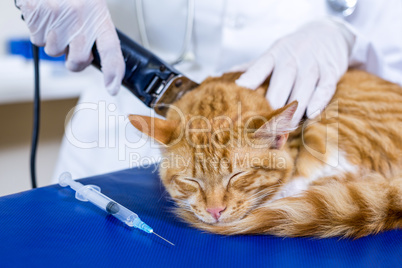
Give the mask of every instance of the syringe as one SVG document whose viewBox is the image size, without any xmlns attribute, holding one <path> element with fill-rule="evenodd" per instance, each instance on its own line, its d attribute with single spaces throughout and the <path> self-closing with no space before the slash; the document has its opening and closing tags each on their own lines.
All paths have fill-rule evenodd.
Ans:
<svg viewBox="0 0 402 268">
<path fill-rule="evenodd" d="M 140 219 L 138 215 L 101 193 L 100 187 L 93 185 L 84 185 L 78 182 L 73 180 L 71 175 L 69 172 L 65 172 L 60 175 L 59 180 L 59 184 L 63 187 L 69 186 L 76 191 L 75 198 L 81 201 L 88 201 L 115 217 L 130 227 L 134 227 L 139 229 L 147 233 L 152 233 L 170 244 L 174 246 L 174 244 L 159 235 L 153 231 L 153 229 L 142 221 Z"/>
</svg>

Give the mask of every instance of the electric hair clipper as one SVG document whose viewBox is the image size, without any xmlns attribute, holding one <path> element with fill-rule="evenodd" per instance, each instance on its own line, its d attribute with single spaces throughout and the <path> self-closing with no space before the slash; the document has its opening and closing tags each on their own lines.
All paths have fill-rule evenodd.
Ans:
<svg viewBox="0 0 402 268">
<path fill-rule="evenodd" d="M 171 104 L 177 100 L 186 92 L 195 88 L 198 84 L 189 79 L 146 49 L 116 29 L 119 38 L 126 67 L 125 73 L 122 84 L 126 87 L 146 105 L 154 109 L 160 115 L 165 116 L 170 103 Z M 92 64 L 99 69 L 101 69 L 100 58 L 95 45 L 92 50 L 94 58 Z"/>
</svg>

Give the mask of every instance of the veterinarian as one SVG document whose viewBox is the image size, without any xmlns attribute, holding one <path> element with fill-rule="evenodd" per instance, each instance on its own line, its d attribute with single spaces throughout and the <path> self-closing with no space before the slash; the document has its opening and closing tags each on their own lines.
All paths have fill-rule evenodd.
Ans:
<svg viewBox="0 0 402 268">
<path fill-rule="evenodd" d="M 154 0 L 135 0 L 135 10 L 132 2 L 121 4 L 119 12 L 131 12 L 133 20 L 117 26 L 122 29 L 129 29 L 132 37 L 166 61 L 174 63 L 176 68 L 199 83 L 208 76 L 231 70 L 246 71 L 236 83 L 255 90 L 268 76 L 272 75 L 270 86 L 266 97 L 274 109 L 292 101 L 299 100 L 299 107 L 295 117 L 296 124 L 305 113 L 309 117 L 313 116 L 327 105 L 334 93 L 337 82 L 349 67 L 364 69 L 390 81 L 402 84 L 402 2 L 398 0 L 377 1 L 371 0 L 346 1 L 326 0 L 239 1 L 209 0 L 202 1 L 188 0 L 160 1 Z M 100 53 L 106 91 L 99 88 L 89 88 L 82 95 L 72 121 L 67 125 L 58 164 L 55 171 L 55 177 L 63 171 L 71 171 L 76 178 L 118 170 L 157 161 L 160 151 L 146 140 L 141 139 L 125 118 L 127 114 L 151 114 L 150 110 L 125 89 L 119 89 L 124 72 L 124 63 L 114 25 L 105 0 L 74 1 L 70 0 L 16 0 L 16 4 L 21 10 L 31 34 L 33 44 L 44 46 L 47 54 L 57 56 L 67 52 L 66 67 L 72 71 L 82 71 L 92 62 L 91 49 L 95 41 Z M 113 18 L 120 19 L 118 11 Z"/>
</svg>

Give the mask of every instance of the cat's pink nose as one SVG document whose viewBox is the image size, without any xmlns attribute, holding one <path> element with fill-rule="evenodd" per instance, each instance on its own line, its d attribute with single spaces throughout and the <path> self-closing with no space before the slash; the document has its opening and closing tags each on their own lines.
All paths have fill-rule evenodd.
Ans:
<svg viewBox="0 0 402 268">
<path fill-rule="evenodd" d="M 217 221 L 221 215 L 222 211 L 223 211 L 227 208 L 225 207 L 219 207 L 215 208 L 208 208 L 206 209 L 208 213 L 209 212 Z"/>
</svg>

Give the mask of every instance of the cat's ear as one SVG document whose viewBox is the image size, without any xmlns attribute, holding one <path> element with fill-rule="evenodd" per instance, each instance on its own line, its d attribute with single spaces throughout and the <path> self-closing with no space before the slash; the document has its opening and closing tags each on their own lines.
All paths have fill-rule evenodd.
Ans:
<svg viewBox="0 0 402 268">
<path fill-rule="evenodd" d="M 288 138 L 290 132 L 295 129 L 291 124 L 293 116 L 296 110 L 298 105 L 298 101 L 293 101 L 293 102 L 275 111 L 271 114 L 271 118 L 254 133 L 254 138 L 265 140 L 271 144 L 271 149 L 282 149 L 286 142 Z"/>
<path fill-rule="evenodd" d="M 171 140 L 173 132 L 179 127 L 179 122 L 174 121 L 170 120 L 166 120 L 157 118 L 153 118 L 148 116 L 136 115 L 129 115 L 129 119 L 132 125 L 140 131 L 156 140 L 158 142 L 166 146 Z"/>
</svg>

